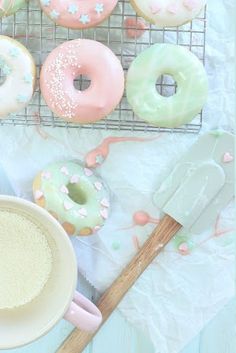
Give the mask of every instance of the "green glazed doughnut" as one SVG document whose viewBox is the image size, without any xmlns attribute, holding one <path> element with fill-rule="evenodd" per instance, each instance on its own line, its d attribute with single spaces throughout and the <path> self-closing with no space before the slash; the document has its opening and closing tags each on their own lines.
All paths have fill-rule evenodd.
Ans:
<svg viewBox="0 0 236 353">
<path fill-rule="evenodd" d="M 151 124 L 159 127 L 174 128 L 190 122 L 201 110 L 207 99 L 208 93 L 208 82 L 205 70 L 199 59 L 187 49 L 181 46 L 170 44 L 155 44 L 141 53 L 133 62 L 128 71 L 126 85 L 127 99 L 135 114 L 140 118 Z M 156 81 L 162 75 L 171 75 L 177 83 L 177 91 L 173 96 L 167 97 L 163 96 L 156 91 Z"/>
<path fill-rule="evenodd" d="M 28 0 L 0 0 L 0 18 L 9 16 L 13 14 L 21 8 L 26 5 L 26 4 Z"/>
<path fill-rule="evenodd" d="M 103 225 L 109 214 L 109 195 L 107 189 L 102 181 L 95 175 L 93 171 L 73 161 L 61 162 L 52 164 L 38 174 L 34 180 L 33 187 L 33 191 L 35 202 L 40 206 L 48 210 L 62 225 L 69 235 L 80 235 L 84 236 L 96 233 Z"/>
</svg>

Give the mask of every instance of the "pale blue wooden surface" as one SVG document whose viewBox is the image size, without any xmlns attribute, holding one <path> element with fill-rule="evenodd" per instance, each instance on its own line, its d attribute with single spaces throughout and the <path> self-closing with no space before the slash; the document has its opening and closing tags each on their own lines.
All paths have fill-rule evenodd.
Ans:
<svg viewBox="0 0 236 353">
<path fill-rule="evenodd" d="M 96 336 L 93 342 L 87 348 L 83 353 L 155 353 L 151 343 L 138 331 L 129 324 L 117 310 L 111 317 L 109 321 L 105 324 Z M 181 353 L 236 353 L 236 332 L 235 328 L 236 320 L 236 306 L 235 304 L 236 300 L 232 300 L 204 329 L 199 335 L 195 337 L 193 341 L 189 343 Z M 70 324 L 62 320 L 50 333 L 29 345 L 18 349 L 8 350 L 1 350 L 1 353 L 54 353 L 60 345 L 63 340 L 69 335 L 73 328 Z M 13 194 L 11 187 L 7 180 L 0 166 L 0 194 Z M 92 291 L 84 280 L 80 277 L 80 290 L 91 297 Z"/>
</svg>

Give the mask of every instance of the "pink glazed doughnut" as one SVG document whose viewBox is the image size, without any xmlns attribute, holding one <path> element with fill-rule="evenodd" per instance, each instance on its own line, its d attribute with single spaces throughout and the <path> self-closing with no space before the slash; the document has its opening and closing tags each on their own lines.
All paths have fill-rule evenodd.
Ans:
<svg viewBox="0 0 236 353">
<path fill-rule="evenodd" d="M 108 47 L 96 41 L 84 39 L 78 39 L 63 43 L 50 53 L 43 65 L 40 76 L 40 84 L 42 94 L 49 108 L 58 116 L 68 121 L 84 124 L 95 122 L 105 117 L 112 112 L 121 100 L 124 90 L 124 73 L 120 61 Z M 82 92 L 74 87 L 74 80 L 80 75 L 85 75 L 90 78 L 91 82 L 90 86 Z"/>
<path fill-rule="evenodd" d="M 112 12 L 117 4 L 118 0 L 79 0 L 40 0 L 40 2 L 42 9 L 49 18 L 57 24 L 61 26 L 73 29 L 82 29 L 92 27 L 94 27 L 105 20 Z"/>
</svg>

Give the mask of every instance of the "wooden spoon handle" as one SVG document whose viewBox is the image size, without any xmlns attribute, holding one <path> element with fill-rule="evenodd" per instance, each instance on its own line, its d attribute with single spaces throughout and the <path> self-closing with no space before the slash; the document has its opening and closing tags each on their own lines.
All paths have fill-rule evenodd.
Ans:
<svg viewBox="0 0 236 353">
<path fill-rule="evenodd" d="M 167 214 L 160 222 L 149 238 L 137 254 L 114 282 L 101 297 L 97 304 L 98 307 L 102 313 L 103 317 L 103 324 L 106 321 L 128 291 L 144 271 L 181 227 L 182 226 Z M 60 353 L 81 353 L 97 332 L 91 334 L 75 329 L 62 345 L 57 352 Z"/>
</svg>

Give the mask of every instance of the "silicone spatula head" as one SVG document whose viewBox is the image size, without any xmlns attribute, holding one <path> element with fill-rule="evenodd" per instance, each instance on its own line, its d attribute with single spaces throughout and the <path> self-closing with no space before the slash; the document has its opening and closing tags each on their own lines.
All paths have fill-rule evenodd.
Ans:
<svg viewBox="0 0 236 353">
<path fill-rule="evenodd" d="M 195 144 L 189 149 L 187 154 L 182 158 L 158 189 L 154 196 L 154 203 L 167 214 L 173 218 L 184 227 L 195 233 L 199 233 L 213 224 L 216 220 L 220 212 L 230 201 L 234 195 L 234 136 L 228 132 L 222 131 L 212 131 L 201 136 Z"/>
</svg>

